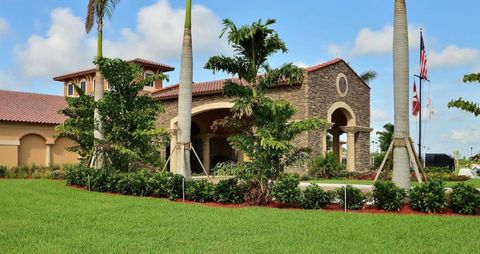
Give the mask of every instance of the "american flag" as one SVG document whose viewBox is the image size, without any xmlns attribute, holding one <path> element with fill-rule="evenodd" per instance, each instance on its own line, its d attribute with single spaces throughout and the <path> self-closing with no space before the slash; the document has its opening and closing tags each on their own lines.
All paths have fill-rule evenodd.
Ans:
<svg viewBox="0 0 480 254">
<path fill-rule="evenodd" d="M 428 75 L 427 68 L 427 60 L 426 55 L 425 48 L 422 31 L 420 31 L 420 77 L 423 79 L 427 79 L 427 73 Z"/>
<path fill-rule="evenodd" d="M 420 104 L 416 89 L 416 84 L 414 80 L 413 89 L 413 93 L 412 108 L 412 112 L 413 116 L 417 116 L 420 110 Z"/>
</svg>

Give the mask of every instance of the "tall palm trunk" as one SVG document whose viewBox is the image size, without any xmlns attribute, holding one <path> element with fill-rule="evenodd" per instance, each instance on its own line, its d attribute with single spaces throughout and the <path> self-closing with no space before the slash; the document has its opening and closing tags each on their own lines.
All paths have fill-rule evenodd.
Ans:
<svg viewBox="0 0 480 254">
<path fill-rule="evenodd" d="M 176 159 L 177 160 L 176 167 L 177 167 L 176 172 L 183 175 L 187 179 L 191 178 L 190 157 L 191 131 L 191 119 L 192 97 L 193 69 L 191 27 L 191 0 L 186 0 L 186 8 L 185 25 L 182 51 L 180 75 L 179 95 L 178 98 L 178 131 L 177 136 Z"/>
<path fill-rule="evenodd" d="M 96 102 L 102 99 L 104 94 L 104 78 L 99 68 L 99 65 L 97 65 L 96 70 L 95 80 L 94 95 L 94 99 Z M 95 125 L 94 132 L 95 142 L 97 142 L 96 146 L 98 149 L 98 143 L 96 140 L 104 140 L 103 132 L 103 128 L 99 112 L 97 108 L 95 108 L 94 113 L 94 117 Z M 103 19 L 98 17 L 97 23 L 98 21 L 97 32 L 98 30 L 97 41 L 97 59 L 103 58 Z M 95 164 L 95 168 L 98 169 L 103 168 L 104 160 L 103 152 L 98 150 L 97 149 Z"/>
<path fill-rule="evenodd" d="M 402 139 L 409 138 L 409 62 L 408 29 L 406 7 L 405 0 L 395 0 L 394 21 L 393 48 L 394 76 L 394 109 L 395 113 L 394 126 L 394 139 Z M 393 154 L 393 182 L 398 186 L 404 188 L 410 188 L 410 177 L 409 158 L 406 146 L 397 145 L 394 149 Z"/>
</svg>

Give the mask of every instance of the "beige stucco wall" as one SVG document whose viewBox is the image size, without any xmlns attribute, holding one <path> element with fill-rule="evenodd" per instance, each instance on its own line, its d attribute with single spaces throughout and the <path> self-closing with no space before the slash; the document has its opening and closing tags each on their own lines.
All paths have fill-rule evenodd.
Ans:
<svg viewBox="0 0 480 254">
<path fill-rule="evenodd" d="M 17 166 L 18 164 L 18 148 L 17 146 L 7 145 L 0 145 L 0 165 L 6 166 L 9 167 Z"/>
<path fill-rule="evenodd" d="M 65 150 L 66 147 L 70 147 L 76 144 L 72 141 L 68 139 L 64 138 L 59 138 L 55 140 L 55 144 L 52 146 L 51 151 L 51 163 L 54 165 L 59 165 L 66 164 L 74 162 L 76 162 L 79 156 L 75 153 Z"/>
<path fill-rule="evenodd" d="M 13 122 L 0 122 L 0 165 L 10 166 L 9 167 L 21 165 L 29 165 L 34 164 L 41 165 L 45 165 L 50 161 L 50 165 L 57 164 L 74 163 L 78 161 L 78 156 L 74 153 L 63 151 L 65 147 L 69 146 L 73 143 L 68 140 L 60 138 L 56 140 L 54 139 L 55 130 L 54 129 L 55 125 L 43 124 L 19 123 Z"/>
<path fill-rule="evenodd" d="M 18 165 L 23 166 L 34 165 L 45 166 L 47 161 L 46 154 L 46 140 L 42 137 L 36 134 L 30 134 L 23 136 L 20 140 L 20 145 L 18 149 Z"/>
</svg>

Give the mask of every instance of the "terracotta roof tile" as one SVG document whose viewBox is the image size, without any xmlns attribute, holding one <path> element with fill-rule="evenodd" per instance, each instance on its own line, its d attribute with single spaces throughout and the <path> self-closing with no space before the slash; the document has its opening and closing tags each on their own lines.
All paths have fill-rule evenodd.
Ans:
<svg viewBox="0 0 480 254">
<path fill-rule="evenodd" d="M 194 83 L 192 87 L 192 95 L 195 96 L 207 94 L 221 93 L 223 89 L 224 82 L 229 79 L 221 79 L 223 80 L 205 81 L 207 82 Z M 175 84 L 156 91 L 152 93 L 153 97 L 161 100 L 165 100 L 175 98 L 178 96 L 179 84 Z M 315 66 L 304 68 L 305 72 L 311 72 L 335 64 L 339 62 L 343 62 L 345 60 L 338 58 L 332 60 Z M 238 82 L 238 78 L 233 78 L 234 82 Z"/>
<path fill-rule="evenodd" d="M 130 60 L 127 62 L 140 64 L 147 65 L 151 66 L 151 67 L 160 69 L 165 72 L 172 71 L 175 69 L 173 66 L 171 66 L 149 60 L 138 58 L 134 58 L 136 59 Z M 95 72 L 97 68 L 93 68 L 85 70 L 71 73 L 59 76 L 52 78 L 56 81 L 61 81 L 77 76 L 96 73 Z"/>
<path fill-rule="evenodd" d="M 57 112 L 61 109 L 67 106 L 64 96 L 59 96 L 12 91 L 0 90 L 0 121 L 22 122 L 50 124 L 60 124 L 67 118 Z"/>
</svg>

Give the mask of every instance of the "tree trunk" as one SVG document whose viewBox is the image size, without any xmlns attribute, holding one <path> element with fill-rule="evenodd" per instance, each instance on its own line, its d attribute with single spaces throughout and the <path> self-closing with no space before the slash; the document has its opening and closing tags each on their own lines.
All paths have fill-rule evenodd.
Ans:
<svg viewBox="0 0 480 254">
<path fill-rule="evenodd" d="M 407 17 L 405 0 L 395 0 L 394 21 L 393 48 L 394 76 L 394 109 L 395 113 L 394 126 L 394 139 L 402 139 L 409 138 L 409 54 Z M 409 158 L 406 146 L 395 146 L 393 153 L 393 182 L 398 186 L 404 188 L 410 188 L 410 177 Z"/>
<path fill-rule="evenodd" d="M 178 128 L 176 154 L 177 152 L 176 158 L 177 162 L 176 165 L 176 173 L 183 175 L 187 179 L 191 178 L 190 159 L 191 128 L 192 89 L 193 75 L 192 43 L 191 32 L 191 0 L 186 0 L 186 13 L 181 62 L 179 91 L 178 102 Z M 189 149 L 182 149 L 185 147 Z"/>
<path fill-rule="evenodd" d="M 97 140 L 104 140 L 103 132 L 103 128 L 99 112 L 97 108 L 95 108 L 94 113 L 94 118 L 95 126 L 94 130 L 95 144 L 96 151 L 95 168 L 98 169 L 103 168 L 104 162 L 104 156 L 102 151 L 98 149 L 98 144 Z M 103 75 L 100 70 L 98 64 L 96 68 L 94 95 L 94 99 L 96 102 L 102 99 L 104 94 L 104 79 Z M 102 46 L 103 38 L 103 22 L 99 19 L 98 23 L 97 52 L 97 59 L 103 58 L 103 44 Z"/>
</svg>

